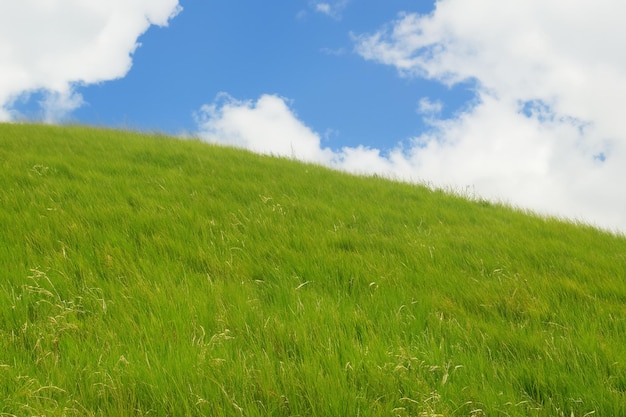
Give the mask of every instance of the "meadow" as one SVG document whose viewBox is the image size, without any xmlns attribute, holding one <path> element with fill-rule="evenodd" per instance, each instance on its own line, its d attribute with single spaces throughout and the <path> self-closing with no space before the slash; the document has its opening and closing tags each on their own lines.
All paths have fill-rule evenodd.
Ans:
<svg viewBox="0 0 626 417">
<path fill-rule="evenodd" d="M 541 216 L 499 204 L 381 178 L 352 176 L 317 166 L 189 140 L 103 129 L 0 124 L 0 416 L 613 416 L 626 415 L 626 237 L 581 224 Z"/>
</svg>

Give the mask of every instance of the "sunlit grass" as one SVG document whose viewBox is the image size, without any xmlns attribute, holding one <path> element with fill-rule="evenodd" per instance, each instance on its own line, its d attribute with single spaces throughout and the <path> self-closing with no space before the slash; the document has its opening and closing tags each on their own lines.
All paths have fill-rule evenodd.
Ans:
<svg viewBox="0 0 626 417">
<path fill-rule="evenodd" d="M 416 185 L 345 175 L 315 166 L 200 143 L 117 131 L 0 124 L 0 415 L 93 416 L 313 416 L 532 415 L 541 416 L 626 415 L 626 239 L 588 227 L 534 216 L 482 201 L 472 201 Z"/>
</svg>

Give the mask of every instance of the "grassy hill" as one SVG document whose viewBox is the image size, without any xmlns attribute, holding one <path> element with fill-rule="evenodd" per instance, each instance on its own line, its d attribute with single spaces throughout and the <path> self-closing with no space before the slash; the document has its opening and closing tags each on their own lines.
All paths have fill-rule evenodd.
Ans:
<svg viewBox="0 0 626 417">
<path fill-rule="evenodd" d="M 499 205 L 465 199 L 414 185 L 341 174 L 321 167 L 190 141 L 90 128 L 0 124 L 0 416 L 526 416 L 626 416 L 626 239 L 587 227 L 531 215 Z"/>
</svg>

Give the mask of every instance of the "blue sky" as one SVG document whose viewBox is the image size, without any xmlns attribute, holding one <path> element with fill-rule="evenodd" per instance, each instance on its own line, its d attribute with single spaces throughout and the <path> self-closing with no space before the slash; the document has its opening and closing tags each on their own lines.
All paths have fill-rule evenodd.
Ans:
<svg viewBox="0 0 626 417">
<path fill-rule="evenodd" d="M 183 10 L 164 28 L 153 27 L 138 39 L 142 45 L 133 56 L 133 67 L 124 78 L 81 89 L 86 104 L 71 116 L 80 122 L 163 131 L 174 134 L 184 131 L 192 132 L 195 127 L 193 113 L 223 91 L 238 99 L 255 99 L 264 94 L 275 94 L 290 100 L 292 108 L 304 122 L 324 136 L 325 144 L 332 147 L 365 145 L 384 148 L 421 133 L 424 127 L 417 111 L 420 96 L 431 96 L 446 101 L 445 112 L 451 112 L 469 98 L 471 93 L 462 87 L 449 88 L 434 81 L 397 77 L 395 69 L 367 62 L 354 51 L 353 36 L 375 30 L 404 12 L 430 13 L 435 1 L 408 1 L 404 0 L 349 2 L 332 16 L 316 10 L 318 3 L 303 1 L 278 2 L 182 0 Z"/>
<path fill-rule="evenodd" d="M 623 122 L 623 99 L 626 95 L 626 27 L 620 18 L 626 14 L 626 3 L 619 0 L 435 0 L 291 0 L 287 2 L 247 0 L 22 0 L 0 3 L 0 121 L 36 120 L 51 123 L 71 122 L 161 132 L 249 149 L 255 152 L 292 157 L 359 174 L 377 174 L 505 203 L 542 213 L 590 223 L 613 231 L 626 232 L 626 126 Z"/>
</svg>

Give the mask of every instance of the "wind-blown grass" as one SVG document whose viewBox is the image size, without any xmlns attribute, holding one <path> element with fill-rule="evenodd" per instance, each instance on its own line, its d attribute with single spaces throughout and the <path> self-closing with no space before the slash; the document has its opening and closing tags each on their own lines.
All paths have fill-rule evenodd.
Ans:
<svg viewBox="0 0 626 417">
<path fill-rule="evenodd" d="M 541 416 L 626 415 L 626 239 L 593 228 L 531 215 L 502 206 L 383 179 L 350 176 L 314 166 L 201 143 L 117 131 L 0 124 L 0 415 L 31 416 L 331 416 L 530 415 Z"/>
</svg>

